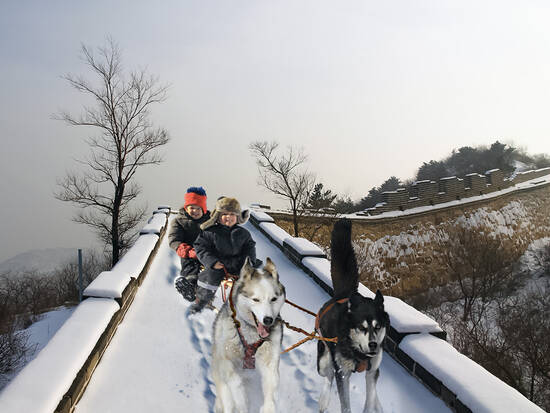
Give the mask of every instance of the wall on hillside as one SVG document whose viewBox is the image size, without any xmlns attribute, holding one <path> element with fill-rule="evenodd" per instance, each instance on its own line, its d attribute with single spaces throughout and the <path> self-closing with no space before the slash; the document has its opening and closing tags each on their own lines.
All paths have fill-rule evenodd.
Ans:
<svg viewBox="0 0 550 413">
<path fill-rule="evenodd" d="M 362 212 L 362 214 L 374 216 L 390 211 L 402 211 L 414 208 L 440 204 L 491 193 L 507 188 L 526 181 L 550 174 L 550 168 L 520 172 L 510 179 L 504 177 L 503 173 L 498 169 L 487 171 L 484 175 L 476 173 L 468 174 L 462 179 L 455 176 L 441 178 L 438 182 L 429 180 L 419 181 L 407 188 L 400 188 L 395 191 L 387 191 L 382 194 L 383 202 Z"/>
<path fill-rule="evenodd" d="M 407 297 L 424 291 L 431 286 L 446 283 L 449 279 L 449 273 L 444 256 L 445 241 L 449 239 L 459 227 L 466 227 L 478 232 L 483 231 L 494 236 L 498 236 L 510 253 L 521 255 L 533 240 L 550 236 L 550 184 L 516 191 L 500 195 L 494 198 L 437 209 L 436 208 L 415 214 L 406 214 L 396 217 L 364 218 L 348 216 L 353 222 L 353 235 L 362 282 L 371 289 L 381 288 L 385 292 L 398 297 Z M 330 233 L 335 217 L 302 217 L 302 229 L 300 235 L 313 241 L 329 253 Z M 292 234 L 291 216 L 270 211 L 269 213 L 282 228 Z"/>
</svg>

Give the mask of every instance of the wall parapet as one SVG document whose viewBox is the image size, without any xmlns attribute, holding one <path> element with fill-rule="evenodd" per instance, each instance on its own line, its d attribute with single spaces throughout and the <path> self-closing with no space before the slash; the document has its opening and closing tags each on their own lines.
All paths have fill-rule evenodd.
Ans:
<svg viewBox="0 0 550 413">
<path fill-rule="evenodd" d="M 483 174 L 476 173 L 468 174 L 462 179 L 455 176 L 440 178 L 438 182 L 429 180 L 417 181 L 407 188 L 400 188 L 395 191 L 389 191 L 382 193 L 383 201 L 375 206 L 358 213 L 358 215 L 368 215 L 373 216 L 392 211 L 402 211 L 414 208 L 435 205 L 496 192 L 516 185 L 523 182 L 550 174 L 550 167 L 536 170 L 521 172 L 510 178 L 505 178 L 501 170 L 495 169 L 487 171 Z"/>
</svg>

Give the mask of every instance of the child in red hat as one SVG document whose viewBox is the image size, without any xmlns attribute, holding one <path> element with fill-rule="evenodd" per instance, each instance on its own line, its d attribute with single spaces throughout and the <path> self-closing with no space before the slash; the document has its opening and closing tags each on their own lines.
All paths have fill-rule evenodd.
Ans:
<svg viewBox="0 0 550 413">
<path fill-rule="evenodd" d="M 184 197 L 184 204 L 176 217 L 173 221 L 169 233 L 169 246 L 176 251 L 181 260 L 181 273 L 174 281 L 174 285 L 178 291 L 187 301 L 195 301 L 195 290 L 197 282 L 197 278 L 200 271 L 201 265 L 198 259 L 193 245 L 198 236 L 201 231 L 200 225 L 210 219 L 210 213 L 207 209 L 206 202 L 207 198 L 205 190 L 201 187 L 189 187 Z"/>
</svg>

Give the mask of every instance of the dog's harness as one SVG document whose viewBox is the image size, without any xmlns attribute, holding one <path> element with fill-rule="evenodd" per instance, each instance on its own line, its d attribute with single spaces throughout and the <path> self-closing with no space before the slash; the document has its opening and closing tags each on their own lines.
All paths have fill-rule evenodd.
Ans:
<svg viewBox="0 0 550 413">
<path fill-rule="evenodd" d="M 244 348 L 245 352 L 243 362 L 243 369 L 255 369 L 255 356 L 257 349 L 267 340 L 261 337 L 260 339 L 252 344 L 248 344 L 243 335 L 240 327 L 238 327 L 237 330 L 240 340 Z"/>
</svg>

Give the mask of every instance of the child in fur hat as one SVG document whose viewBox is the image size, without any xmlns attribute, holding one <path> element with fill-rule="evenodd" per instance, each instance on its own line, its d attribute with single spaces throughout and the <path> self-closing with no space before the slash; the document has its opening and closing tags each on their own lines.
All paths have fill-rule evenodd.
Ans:
<svg viewBox="0 0 550 413">
<path fill-rule="evenodd" d="M 259 265 L 261 261 L 256 260 L 255 242 L 248 230 L 237 224 L 243 224 L 249 219 L 249 210 L 242 211 L 239 202 L 234 198 L 220 197 L 210 219 L 201 225 L 202 231 L 194 244 L 198 258 L 205 268 L 199 275 L 196 292 L 196 302 L 189 309 L 190 313 L 201 311 L 213 298 L 217 289 L 225 275 L 225 271 L 230 274 L 238 275 L 248 256 L 252 263 Z"/>
<path fill-rule="evenodd" d="M 174 284 L 178 292 L 187 300 L 193 302 L 195 299 L 195 289 L 198 275 L 200 271 L 200 264 L 193 245 L 201 230 L 200 225 L 210 219 L 210 213 L 207 209 L 206 202 L 207 198 L 205 190 L 201 187 L 189 187 L 184 197 L 184 205 L 180 209 L 178 214 L 171 224 L 169 235 L 169 246 L 176 251 L 181 260 L 181 275 L 174 280 Z"/>
</svg>

